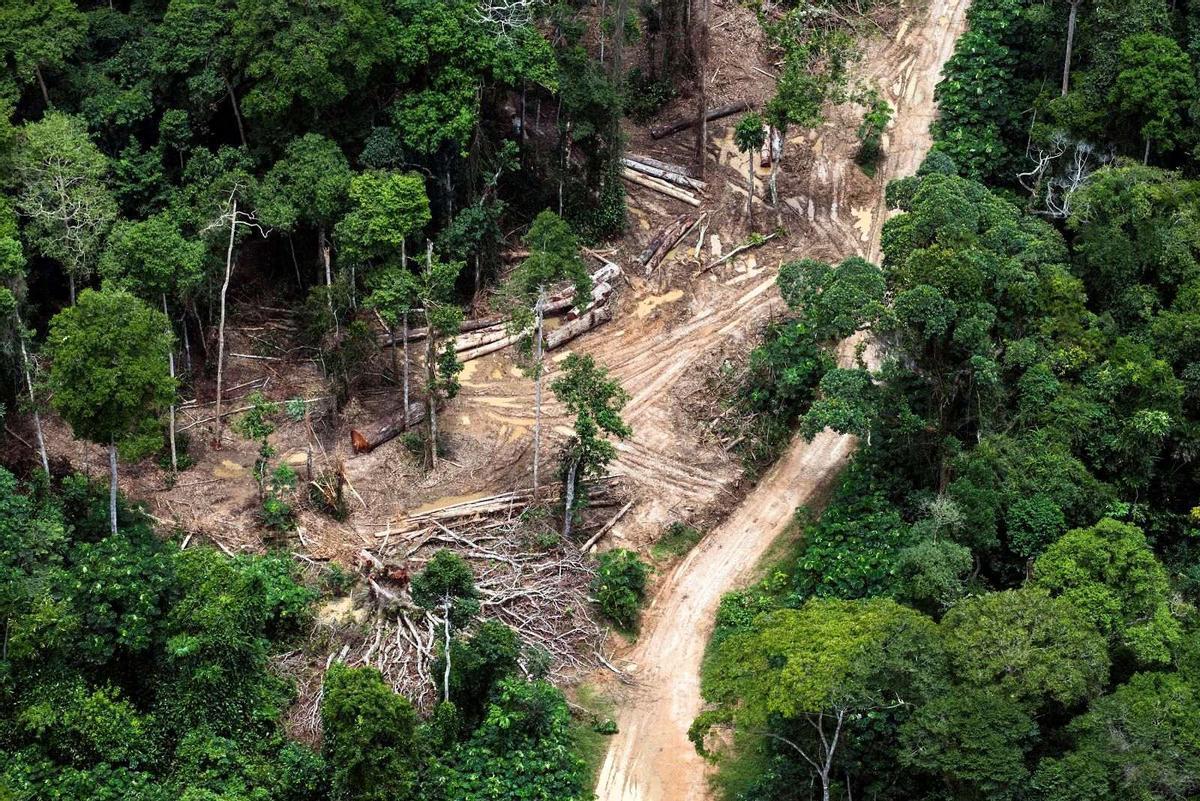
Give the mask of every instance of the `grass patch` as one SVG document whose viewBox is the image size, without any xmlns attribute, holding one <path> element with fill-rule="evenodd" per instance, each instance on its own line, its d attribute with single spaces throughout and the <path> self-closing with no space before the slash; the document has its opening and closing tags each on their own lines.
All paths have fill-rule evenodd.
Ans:
<svg viewBox="0 0 1200 801">
<path fill-rule="evenodd" d="M 657 561 L 665 561 L 684 556 L 703 538 L 703 532 L 696 528 L 680 522 L 675 522 L 668 527 L 659 539 L 651 548 L 651 557 Z"/>
<path fill-rule="evenodd" d="M 576 689 L 570 727 L 571 734 L 577 754 L 586 762 L 593 787 L 596 783 L 608 748 L 609 737 L 617 732 L 615 720 L 615 703 L 590 684 L 581 684 Z"/>
</svg>

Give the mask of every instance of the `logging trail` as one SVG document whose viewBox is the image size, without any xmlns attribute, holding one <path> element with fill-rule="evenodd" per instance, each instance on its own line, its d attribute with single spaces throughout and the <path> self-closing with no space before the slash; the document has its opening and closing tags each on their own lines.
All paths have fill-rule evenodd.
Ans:
<svg viewBox="0 0 1200 801">
<path fill-rule="evenodd" d="M 636 686 L 623 701 L 619 733 L 612 739 L 597 790 L 600 801 L 696 801 L 709 797 L 708 770 L 686 737 L 687 728 L 701 709 L 699 669 L 721 595 L 746 580 L 799 505 L 815 498 L 836 476 L 853 449 L 853 439 L 825 432 L 810 443 L 798 438 L 744 500 L 659 585 L 636 646 L 625 656 L 624 667 L 636 677 Z M 802 240 L 805 256 L 830 245 L 838 258 L 858 253 L 878 259 L 879 235 L 886 213 L 882 190 L 888 180 L 913 173 L 930 144 L 928 127 L 935 113 L 933 90 L 965 22 L 968 0 L 929 0 L 928 4 L 907 11 L 895 32 L 870 43 L 860 66 L 898 111 L 885 146 L 888 156 L 872 186 L 873 196 L 860 205 L 843 204 L 837 176 L 856 169 L 844 140 L 828 136 L 828 125 L 817 134 L 825 147 L 815 147 L 807 198 L 791 197 L 786 201 L 809 222 L 813 242 Z M 755 282 L 733 307 L 698 316 L 690 324 L 616 366 L 624 381 L 635 375 L 644 379 L 633 391 L 634 428 L 643 436 L 656 400 L 737 322 L 742 312 L 755 305 L 754 294 L 765 295 L 764 283 Z M 647 442 L 636 440 L 622 451 L 623 467 L 631 473 L 658 469 Z M 690 471 L 681 464 L 664 477 L 664 494 Z M 852 357 L 853 348 L 847 342 L 841 357 Z M 823 183 L 833 192 L 820 192 Z"/>
</svg>

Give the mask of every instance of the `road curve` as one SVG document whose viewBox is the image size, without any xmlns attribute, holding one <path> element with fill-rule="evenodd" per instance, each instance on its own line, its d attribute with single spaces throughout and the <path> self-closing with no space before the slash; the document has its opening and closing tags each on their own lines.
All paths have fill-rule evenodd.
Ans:
<svg viewBox="0 0 1200 801">
<path fill-rule="evenodd" d="M 799 437 L 743 501 L 672 572 L 662 584 L 646 614 L 646 626 L 627 660 L 637 684 L 618 716 L 620 732 L 612 738 L 596 790 L 599 801 L 701 801 L 709 797 L 708 767 L 696 754 L 685 733 L 700 709 L 699 670 L 721 595 L 743 583 L 790 520 L 796 507 L 809 501 L 834 480 L 853 450 L 853 439 L 826 431 L 809 443 Z M 866 75 L 886 94 L 896 110 L 896 124 L 888 131 L 888 158 L 879 174 L 869 253 L 877 259 L 879 235 L 886 213 L 882 190 L 889 179 L 913 173 L 930 144 L 928 127 L 935 114 L 933 94 L 944 64 L 964 28 L 969 0 L 931 0 L 923 7 L 912 10 L 891 39 L 870 44 L 864 62 Z M 848 256 L 862 243 L 847 242 L 845 251 Z"/>
</svg>

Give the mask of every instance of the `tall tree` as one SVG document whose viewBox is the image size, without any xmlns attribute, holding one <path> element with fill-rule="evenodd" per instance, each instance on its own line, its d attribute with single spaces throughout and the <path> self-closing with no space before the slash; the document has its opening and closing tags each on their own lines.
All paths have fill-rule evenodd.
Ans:
<svg viewBox="0 0 1200 801">
<path fill-rule="evenodd" d="M 725 726 L 778 741 L 800 757 L 820 780 L 823 801 L 830 801 L 832 785 L 839 774 L 837 760 L 849 727 L 858 716 L 918 703 L 931 695 L 944 676 L 935 624 L 927 618 L 888 599 L 852 602 L 812 598 L 800 608 L 770 612 L 756 620 L 750 631 L 731 635 L 722 641 L 702 682 L 704 697 L 717 705 L 697 718 L 689 734 L 703 754 L 705 734 L 714 726 Z M 777 729 L 781 721 L 797 722 L 798 735 L 786 736 Z"/>
<path fill-rule="evenodd" d="M 104 238 L 117 215 L 117 207 L 105 183 L 108 161 L 91 141 L 81 121 L 57 111 L 21 129 L 14 167 L 20 187 L 16 205 L 27 221 L 26 236 L 35 253 L 59 262 L 67 274 L 71 303 L 75 302 L 76 284 L 88 279 L 99 256 Z"/>
<path fill-rule="evenodd" d="M 117 446 L 125 447 L 127 455 L 136 457 L 159 446 L 155 432 L 159 414 L 174 401 L 176 388 L 167 366 L 172 337 L 167 317 L 125 291 L 106 289 L 101 291 L 85 290 L 76 305 L 63 310 L 51 320 L 48 349 L 51 360 L 50 385 L 54 407 L 72 427 L 74 434 L 108 448 L 110 475 L 110 523 L 113 534 L 117 531 Z"/>
<path fill-rule="evenodd" d="M 531 358 L 530 371 L 535 382 L 535 419 L 533 435 L 533 486 L 536 493 L 539 483 L 543 371 L 544 310 L 547 302 L 549 289 L 556 283 L 568 281 L 573 284 L 575 308 L 584 308 L 590 300 L 591 278 L 580 255 L 578 241 L 567 223 L 551 210 L 544 210 L 536 217 L 524 238 L 530 253 L 505 283 L 502 290 L 510 331 L 529 335 Z"/>
<path fill-rule="evenodd" d="M 27 0 L 23 2 L 5 3 L 0 9 L 0 57 L 14 66 L 17 79 L 24 83 L 36 78 L 46 108 L 52 107 L 43 69 L 61 69 L 67 61 L 84 43 L 87 31 L 87 19 L 72 0 Z"/>
<path fill-rule="evenodd" d="M 310 133 L 289 142 L 283 157 L 272 166 L 260 185 L 256 207 L 262 220 L 273 228 L 292 233 L 301 224 L 314 227 L 317 232 L 317 263 L 323 266 L 326 286 L 332 285 L 331 255 L 327 235 L 346 211 L 352 176 L 348 161 L 337 143 L 318 134 Z"/>
<path fill-rule="evenodd" d="M 629 398 L 618 382 L 610 377 L 607 370 L 597 365 L 591 356 L 571 353 L 562 364 L 562 375 L 551 384 L 551 389 L 558 400 L 575 415 L 574 436 L 565 444 L 562 474 L 564 489 L 564 509 L 563 538 L 569 537 L 572 519 L 580 501 L 587 499 L 577 490 L 581 480 L 590 476 L 599 476 L 616 455 L 614 445 L 604 437 L 609 435 L 622 439 L 632 435 L 632 430 L 620 416 L 620 411 Z"/>
<path fill-rule="evenodd" d="M 153 304 L 161 304 L 163 313 L 170 319 L 172 315 L 170 304 L 182 304 L 189 301 L 204 279 L 205 247 L 203 241 L 186 239 L 175 221 L 164 213 L 143 221 L 117 223 L 110 236 L 108 246 L 100 260 L 99 271 L 103 278 Z M 175 404 L 169 408 L 169 439 L 172 470 L 178 470 L 178 461 L 175 424 Z M 176 377 L 175 353 L 173 346 L 167 353 L 171 379 Z"/>
<path fill-rule="evenodd" d="M 734 131 L 734 141 L 739 150 L 747 156 L 747 173 L 748 180 L 747 191 L 747 203 L 748 229 L 752 231 L 754 226 L 753 219 L 754 184 L 755 163 L 759 152 L 765 141 L 764 125 L 762 117 L 756 113 L 749 113 L 740 119 Z"/>
<path fill-rule="evenodd" d="M 1184 115 L 1196 96 L 1196 82 L 1189 56 L 1172 38 L 1151 33 L 1129 37 L 1121 43 L 1119 53 L 1119 72 L 1108 99 L 1116 108 L 1132 119 L 1139 129 L 1145 145 L 1143 163 L 1148 163 L 1152 144 L 1156 141 L 1163 152 L 1170 151 L 1183 140 L 1187 133 L 1184 124 Z"/>
<path fill-rule="evenodd" d="M 426 435 L 425 449 L 426 463 L 432 471 L 438 465 L 438 440 L 437 407 L 441 397 L 454 398 L 459 388 L 457 377 L 462 367 L 456 356 L 454 337 L 459 331 L 463 315 L 462 309 L 454 301 L 454 288 L 463 267 L 463 262 L 445 262 L 433 259 L 433 244 L 428 242 L 424 271 L 418 276 L 416 294 L 424 310 L 427 328 L 425 357 L 426 387 L 425 411 Z M 439 354 L 438 345 L 443 339 L 444 347 Z"/>
</svg>

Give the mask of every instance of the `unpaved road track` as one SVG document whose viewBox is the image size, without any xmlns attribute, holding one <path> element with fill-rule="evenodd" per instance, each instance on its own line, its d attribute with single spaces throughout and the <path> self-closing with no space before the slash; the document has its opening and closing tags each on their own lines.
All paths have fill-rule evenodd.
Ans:
<svg viewBox="0 0 1200 801">
<path fill-rule="evenodd" d="M 830 484 L 853 450 L 853 439 L 824 432 L 810 443 L 798 438 L 733 513 L 681 562 L 658 590 L 636 648 L 626 658 L 638 683 L 619 716 L 620 731 L 612 740 L 596 789 L 600 801 L 700 801 L 708 797 L 708 769 L 686 737 L 687 729 L 700 710 L 699 669 L 720 597 L 745 579 L 792 517 L 794 510 Z M 808 214 L 833 240 L 841 239 L 843 256 L 863 251 L 877 259 L 879 235 L 886 213 L 882 190 L 888 179 L 912 174 L 930 145 L 928 127 L 935 114 L 933 94 L 942 69 L 964 27 L 969 0 L 930 0 L 927 6 L 913 10 L 891 39 L 872 43 L 863 62 L 866 73 L 888 96 L 896 110 L 896 123 L 889 132 L 888 157 L 879 177 L 873 209 L 857 229 L 840 218 L 836 192 L 826 214 Z M 632 409 L 654 397 L 687 365 L 686 360 L 660 358 L 673 348 L 672 342 L 664 341 L 615 367 L 625 376 L 650 376 L 633 396 Z M 703 340 L 726 333 L 725 326 L 705 318 L 691 332 L 678 331 L 679 338 L 700 334 Z M 852 166 L 846 153 L 831 163 L 821 179 Z M 639 473 L 635 451 L 626 448 L 621 457 L 630 473 Z M 658 467 L 663 460 L 650 459 L 647 466 Z M 659 479 L 674 484 L 669 475 Z"/>
</svg>

